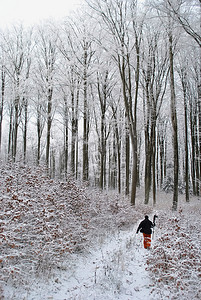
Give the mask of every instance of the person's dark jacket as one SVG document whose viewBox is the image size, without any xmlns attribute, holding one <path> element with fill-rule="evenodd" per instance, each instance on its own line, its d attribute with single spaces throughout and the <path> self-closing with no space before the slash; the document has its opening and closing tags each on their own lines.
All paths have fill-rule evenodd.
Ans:
<svg viewBox="0 0 201 300">
<path fill-rule="evenodd" d="M 139 225 L 137 229 L 137 234 L 139 231 L 146 234 L 151 234 L 152 232 L 151 228 L 155 227 L 154 226 L 154 224 L 148 219 L 144 219 Z"/>
</svg>

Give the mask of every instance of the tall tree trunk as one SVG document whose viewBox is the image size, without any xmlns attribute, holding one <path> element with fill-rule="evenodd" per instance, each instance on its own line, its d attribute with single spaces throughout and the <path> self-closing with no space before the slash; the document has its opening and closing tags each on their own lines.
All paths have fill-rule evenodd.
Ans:
<svg viewBox="0 0 201 300">
<path fill-rule="evenodd" d="M 12 146 L 13 132 L 13 105 L 12 103 L 10 109 L 9 124 L 9 129 L 8 144 L 8 155 L 9 159 L 11 158 L 12 148 L 11 150 Z"/>
<path fill-rule="evenodd" d="M 76 144 L 75 159 L 75 178 L 78 179 L 78 165 L 79 161 L 78 157 L 79 155 L 78 140 L 78 108 L 79 100 L 79 96 L 80 92 L 78 87 L 76 98 L 76 137 L 75 135 L 76 140 Z M 79 81 L 78 84 L 79 86 Z"/>
<path fill-rule="evenodd" d="M 133 153 L 133 160 L 132 177 L 132 181 L 131 200 L 131 205 L 135 205 L 136 198 L 136 194 L 138 178 L 138 158 L 137 149 L 138 151 L 137 142 L 137 112 L 138 92 L 139 87 L 140 71 L 140 52 L 139 43 L 137 34 L 135 38 L 136 42 L 136 63 L 135 82 L 135 94 L 134 99 L 133 120 L 132 125 L 133 131 L 132 129 L 133 134 L 131 136 L 132 145 Z"/>
<path fill-rule="evenodd" d="M 89 174 L 89 164 L 88 143 L 89 125 L 88 107 L 87 94 L 87 49 L 84 49 L 84 73 L 83 77 L 84 83 L 84 103 L 83 122 L 83 180 L 86 181 L 88 180 Z"/>
<path fill-rule="evenodd" d="M 38 99 L 37 112 L 37 165 L 39 165 L 40 161 L 41 142 L 42 133 L 43 131 L 44 125 L 42 121 L 42 106 L 40 102 L 40 99 Z"/>
<path fill-rule="evenodd" d="M 27 143 L 27 132 L 28 116 L 28 100 L 26 99 L 24 99 L 24 125 L 23 143 L 23 149 L 24 163 L 26 163 L 26 159 Z"/>
<path fill-rule="evenodd" d="M 103 189 L 104 187 L 104 179 L 105 171 L 104 173 L 105 167 L 104 169 L 105 165 L 105 158 L 106 152 L 104 132 L 104 128 L 105 118 L 104 113 L 102 113 L 101 122 L 101 133 L 100 148 L 101 146 L 100 153 L 100 178 L 99 180 L 100 184 L 100 188 Z"/>
<path fill-rule="evenodd" d="M 71 127 L 72 131 L 71 138 L 71 172 L 74 177 L 75 173 L 75 155 L 76 147 L 75 149 L 76 143 L 76 136 L 77 132 L 76 123 L 75 106 L 75 98 L 74 91 L 72 91 L 71 94 L 71 102 L 72 116 Z"/>
<path fill-rule="evenodd" d="M 183 90 L 184 104 L 184 109 L 185 127 L 185 180 L 186 198 L 186 202 L 189 202 L 189 159 L 188 142 L 188 121 L 187 110 L 188 112 L 187 103 L 187 81 L 186 77 L 187 75 L 185 70 L 181 70 L 181 78 Z"/>
<path fill-rule="evenodd" d="M 199 196 L 200 188 L 200 176 L 199 159 L 199 155 L 200 151 L 199 146 L 199 138 L 197 126 L 197 122 L 194 129 L 195 129 L 195 150 L 196 156 L 195 154 L 196 160 L 196 165 L 195 163 L 196 173 L 196 195 Z"/>
<path fill-rule="evenodd" d="M 79 171 L 78 169 L 79 165 L 78 166 L 79 160 L 79 154 L 78 139 L 78 131 L 77 131 L 76 146 L 76 179 L 78 179 Z"/>
<path fill-rule="evenodd" d="M 18 134 L 19 118 L 19 104 L 20 100 L 19 89 L 19 74 L 17 74 L 16 87 L 16 94 L 14 102 L 14 113 L 13 128 L 13 132 L 12 149 L 12 158 L 14 162 L 15 162 L 17 151 L 17 138 Z"/>
<path fill-rule="evenodd" d="M 121 193 L 121 151 L 119 138 L 117 138 L 117 162 L 118 174 L 118 178 L 117 182 L 118 186 L 118 192 Z"/>
<path fill-rule="evenodd" d="M 111 156 L 110 165 L 110 179 L 109 186 L 110 186 L 114 189 L 116 188 L 117 180 L 117 167 L 116 169 L 117 161 L 116 145 L 115 140 L 115 134 L 114 132 L 112 143 L 112 148 L 111 155 L 109 152 L 110 158 Z"/>
<path fill-rule="evenodd" d="M 153 127 L 153 142 L 152 149 L 153 147 L 152 154 L 152 179 L 153 183 L 152 181 L 153 191 L 153 203 L 155 206 L 156 202 L 156 134 L 155 121 L 152 122 L 154 122 Z"/>
<path fill-rule="evenodd" d="M 1 95 L 0 112 L 0 154 L 1 152 L 2 136 L 2 130 L 3 114 L 4 105 L 5 91 L 5 71 L 3 66 L 2 65 L 1 76 Z"/>
<path fill-rule="evenodd" d="M 146 95 L 144 100 L 143 102 L 144 118 L 145 138 L 145 196 L 144 203 L 147 204 L 149 203 L 149 199 L 151 187 L 152 174 L 151 169 L 152 171 L 152 158 L 153 152 L 152 143 L 153 145 L 152 137 L 152 133 L 153 127 L 152 122 L 153 124 L 152 115 L 152 108 L 150 95 L 149 90 L 149 86 L 151 78 L 150 76 L 147 76 L 146 83 Z M 145 99 L 146 99 L 147 106 L 145 103 Z"/>
<path fill-rule="evenodd" d="M 130 132 L 130 139 L 132 147 L 132 157 L 133 161 L 132 170 L 131 196 L 131 205 L 135 205 L 136 199 L 136 194 L 138 179 L 138 158 L 137 149 L 138 151 L 137 142 L 137 113 L 138 93 L 139 85 L 140 71 L 139 73 L 140 67 L 140 52 L 139 41 L 136 33 L 135 40 L 136 58 L 135 81 L 135 94 L 133 98 L 132 93 L 131 66 L 129 56 L 127 53 L 126 57 L 127 58 L 123 57 L 122 64 L 119 64 L 119 68 L 121 76 L 123 89 L 123 94 L 125 107 L 126 111 L 126 115 L 128 119 L 128 123 Z M 128 82 L 127 80 L 126 69 L 128 74 Z M 120 62 L 120 57 L 119 60 Z"/>
<path fill-rule="evenodd" d="M 198 92 L 198 109 L 199 115 L 198 113 L 199 119 L 199 163 L 200 161 L 199 166 L 200 173 L 199 176 L 199 184 L 200 186 L 199 191 L 199 195 L 201 195 L 201 48 L 200 46 L 199 53 L 199 57 L 200 59 L 198 65 L 198 88 L 197 86 Z M 200 34 L 201 32 L 201 0 L 200 2 Z"/>
<path fill-rule="evenodd" d="M 64 170 L 65 178 L 67 178 L 68 161 L 68 108 L 66 95 L 64 95 Z"/>
<path fill-rule="evenodd" d="M 133 158 L 132 175 L 132 180 L 131 197 L 131 205 L 135 205 L 136 199 L 137 182 L 137 134 L 135 129 L 135 134 L 132 146 L 133 146 Z"/>
<path fill-rule="evenodd" d="M 51 150 L 50 161 L 50 172 L 51 178 L 55 178 L 56 172 L 55 156 L 55 150 L 53 149 Z"/>
<path fill-rule="evenodd" d="M 152 158 L 152 152 L 151 145 L 149 144 L 146 150 L 146 154 L 145 171 L 145 199 L 144 204 L 148 204 L 149 203 L 149 199 L 151 184 L 151 174 L 152 176 L 151 172 Z"/>
<path fill-rule="evenodd" d="M 17 96 L 16 100 L 15 98 L 14 113 L 14 119 L 13 130 L 12 151 L 12 158 L 15 163 L 17 151 L 17 143 L 18 129 L 19 123 L 18 125 L 19 109 L 19 96 Z"/>
<path fill-rule="evenodd" d="M 192 159 L 191 168 L 191 174 L 193 189 L 193 194 L 196 195 L 197 195 L 196 182 L 196 163 L 197 159 L 196 147 L 197 129 L 197 114 L 195 110 L 196 110 L 193 104 L 192 100 L 191 98 L 189 102 L 190 110 L 190 122 L 191 140 L 191 161 Z"/>
<path fill-rule="evenodd" d="M 170 79 L 171 99 L 171 116 L 173 132 L 173 141 L 174 161 L 174 177 L 173 198 L 173 207 L 172 205 L 173 210 L 177 210 L 178 200 L 178 186 L 179 166 L 178 143 L 178 136 L 177 121 L 176 100 L 175 90 L 174 75 L 174 70 L 173 49 L 173 42 L 172 33 L 170 29 L 169 34 L 169 51 L 170 71 Z"/>
<path fill-rule="evenodd" d="M 126 117 L 125 123 L 126 121 L 125 128 L 125 158 L 126 170 L 125 187 L 125 194 L 128 195 L 129 195 L 130 189 L 130 136 L 129 131 L 128 120 Z"/>
<path fill-rule="evenodd" d="M 113 149 L 114 157 L 113 172 L 115 176 L 117 179 L 118 192 L 121 193 L 121 140 L 119 134 L 118 122 L 116 113 L 117 109 L 117 106 L 116 109 L 113 105 L 111 106 L 113 113 L 113 117 L 115 121 L 114 127 L 115 125 L 114 134 L 114 144 Z M 118 166 L 115 168 L 116 164 Z M 129 131 L 129 127 L 127 130 Z M 115 186 L 116 185 L 112 186 L 115 187 Z M 128 165 L 129 167 L 129 162 Z"/>
<path fill-rule="evenodd" d="M 48 169 L 49 167 L 50 150 L 50 136 L 51 132 L 52 118 L 52 100 L 53 88 L 49 87 L 51 88 L 48 88 L 48 98 L 47 115 L 47 129 L 46 146 L 46 165 Z"/>
<path fill-rule="evenodd" d="M 158 149 L 160 153 L 159 155 L 160 165 L 160 188 L 162 188 L 164 181 L 164 180 L 166 176 L 166 143 L 167 143 L 165 138 L 166 136 L 166 125 L 167 125 L 165 121 L 161 121 L 161 126 L 158 131 L 158 144 L 159 149 Z"/>
</svg>

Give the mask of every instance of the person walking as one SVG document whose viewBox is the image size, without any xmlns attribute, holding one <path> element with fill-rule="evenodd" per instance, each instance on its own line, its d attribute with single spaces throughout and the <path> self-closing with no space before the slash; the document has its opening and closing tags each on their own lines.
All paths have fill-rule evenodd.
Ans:
<svg viewBox="0 0 201 300">
<path fill-rule="evenodd" d="M 150 221 L 148 216 L 146 215 L 144 220 L 140 222 L 139 226 L 138 226 L 136 234 L 137 233 L 138 234 L 139 230 L 142 234 L 143 232 L 144 242 L 144 248 L 146 249 L 150 249 L 151 245 L 151 240 L 152 228 L 156 225 Z"/>
</svg>

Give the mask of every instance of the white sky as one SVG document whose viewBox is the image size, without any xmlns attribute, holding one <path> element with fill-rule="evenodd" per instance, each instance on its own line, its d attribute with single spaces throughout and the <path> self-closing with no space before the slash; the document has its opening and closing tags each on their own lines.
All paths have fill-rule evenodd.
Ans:
<svg viewBox="0 0 201 300">
<path fill-rule="evenodd" d="M 15 22 L 21 22 L 25 25 L 29 25 L 41 21 L 41 20 L 51 18 L 60 19 L 68 15 L 70 11 L 76 9 L 79 3 L 84 0 L 0 0 L 0 27 L 4 27 L 14 23 Z"/>
</svg>

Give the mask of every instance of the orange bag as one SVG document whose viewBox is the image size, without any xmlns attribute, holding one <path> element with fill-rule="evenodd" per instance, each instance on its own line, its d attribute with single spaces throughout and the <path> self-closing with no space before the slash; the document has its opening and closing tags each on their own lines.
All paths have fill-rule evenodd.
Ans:
<svg viewBox="0 0 201 300">
<path fill-rule="evenodd" d="M 145 249 L 149 249 L 151 246 L 151 234 L 147 234 L 143 233 L 144 241 L 144 247 Z"/>
</svg>

